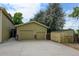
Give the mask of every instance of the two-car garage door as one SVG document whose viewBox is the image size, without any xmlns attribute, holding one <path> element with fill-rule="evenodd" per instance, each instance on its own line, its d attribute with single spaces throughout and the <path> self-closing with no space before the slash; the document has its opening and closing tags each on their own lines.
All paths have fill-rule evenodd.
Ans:
<svg viewBox="0 0 79 59">
<path fill-rule="evenodd" d="M 45 40 L 46 36 L 46 33 L 44 32 L 35 32 L 31 30 L 21 30 L 20 33 L 20 38 L 23 40 L 34 40 L 32 39 L 41 40 Z"/>
</svg>

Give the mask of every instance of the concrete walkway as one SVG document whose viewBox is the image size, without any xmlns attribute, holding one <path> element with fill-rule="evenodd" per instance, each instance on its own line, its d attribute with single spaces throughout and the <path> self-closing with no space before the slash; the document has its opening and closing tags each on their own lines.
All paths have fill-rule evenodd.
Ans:
<svg viewBox="0 0 79 59">
<path fill-rule="evenodd" d="M 2 44 L 0 44 L 0 55 L 5 56 L 61 56 L 59 55 L 64 56 L 78 56 L 79 55 L 79 51 L 69 47 L 65 46 L 61 44 L 46 40 L 36 40 L 32 41 L 34 40 L 30 41 L 32 40 L 28 41 L 16 41 L 12 40 L 14 41 L 9 41 Z"/>
</svg>

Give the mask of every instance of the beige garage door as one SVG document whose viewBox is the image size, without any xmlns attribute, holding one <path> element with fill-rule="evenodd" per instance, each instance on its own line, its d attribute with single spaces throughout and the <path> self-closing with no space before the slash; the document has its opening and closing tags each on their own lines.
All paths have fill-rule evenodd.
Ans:
<svg viewBox="0 0 79 59">
<path fill-rule="evenodd" d="M 46 38 L 46 33 L 44 32 L 37 32 L 37 40 L 45 40 Z"/>
<path fill-rule="evenodd" d="M 33 35 L 33 31 L 31 30 L 22 30 L 21 29 L 20 34 L 21 39 L 26 40 L 30 40 L 34 39 Z"/>
</svg>

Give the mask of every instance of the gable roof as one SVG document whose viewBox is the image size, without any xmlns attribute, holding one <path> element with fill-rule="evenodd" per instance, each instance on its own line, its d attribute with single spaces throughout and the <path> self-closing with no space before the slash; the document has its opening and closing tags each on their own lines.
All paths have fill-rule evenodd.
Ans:
<svg viewBox="0 0 79 59">
<path fill-rule="evenodd" d="M 42 26 L 46 28 L 50 28 L 49 27 L 36 21 L 31 21 L 23 24 L 15 25 L 17 27 L 21 26 L 32 23 L 35 23 Z"/>
</svg>

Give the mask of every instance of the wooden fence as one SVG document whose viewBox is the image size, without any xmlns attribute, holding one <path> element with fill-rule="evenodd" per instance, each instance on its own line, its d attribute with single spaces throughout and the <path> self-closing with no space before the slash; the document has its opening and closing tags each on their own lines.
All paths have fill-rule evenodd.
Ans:
<svg viewBox="0 0 79 59">
<path fill-rule="evenodd" d="M 72 30 L 65 30 L 61 31 L 57 31 L 51 32 L 51 40 L 58 42 L 65 43 L 73 43 L 74 41 L 74 31 Z"/>
</svg>

